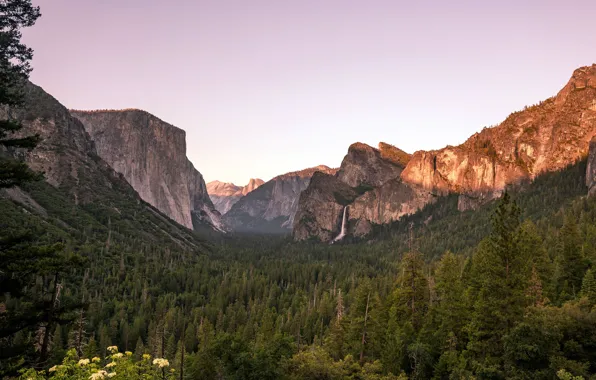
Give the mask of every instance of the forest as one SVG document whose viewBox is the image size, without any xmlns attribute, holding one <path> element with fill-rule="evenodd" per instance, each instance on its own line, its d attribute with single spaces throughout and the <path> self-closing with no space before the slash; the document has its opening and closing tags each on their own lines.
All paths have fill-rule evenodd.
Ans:
<svg viewBox="0 0 596 380">
<path fill-rule="evenodd" d="M 31 196 L 48 214 L 44 217 L 0 195 L 0 377 L 8 379 L 525 379 L 596 379 L 596 197 L 588 197 L 585 183 L 586 159 L 507 191 L 501 198 L 474 211 L 457 212 L 457 194 L 450 195 L 388 226 L 377 226 L 370 239 L 331 245 L 314 242 L 294 243 L 290 237 L 274 235 L 239 235 L 219 236 L 176 230 L 137 201 L 130 189 L 115 187 L 113 194 L 95 190 L 93 204 L 72 204 L 68 187 L 94 183 L 82 173 L 79 183 L 54 188 L 19 160 L 3 153 L 15 149 L 30 149 L 40 142 L 37 136 L 14 137 L 21 127 L 17 120 L 0 120 L 0 192 L 18 187 Z M 17 107 L 21 100 L 20 87 L 30 71 L 31 50 L 20 43 L 20 28 L 32 26 L 41 13 L 28 0 L 14 0 L 3 3 L 5 15 L 0 44 L 0 104 Z"/>
</svg>

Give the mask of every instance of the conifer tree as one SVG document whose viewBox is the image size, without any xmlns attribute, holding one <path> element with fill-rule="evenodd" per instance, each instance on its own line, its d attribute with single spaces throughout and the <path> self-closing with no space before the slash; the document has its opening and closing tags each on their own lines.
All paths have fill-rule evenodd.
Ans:
<svg viewBox="0 0 596 380">
<path fill-rule="evenodd" d="M 503 337 L 507 335 L 523 315 L 524 308 L 526 304 L 526 292 L 528 277 L 528 260 L 522 254 L 519 243 L 520 211 L 515 203 L 506 192 L 502 198 L 493 218 L 492 231 L 490 236 L 482 242 L 474 256 L 474 274 L 479 281 L 480 286 L 474 306 L 471 323 L 468 329 L 470 333 L 469 342 L 467 348 L 473 359 L 471 364 L 475 371 L 489 377 L 502 376 Z"/>
<path fill-rule="evenodd" d="M 590 305 L 596 305 L 596 280 L 592 270 L 588 269 L 585 274 L 583 279 L 582 284 L 580 295 L 589 299 Z"/>
<path fill-rule="evenodd" d="M 438 298 L 438 304 L 436 307 L 438 318 L 437 335 L 439 335 L 439 340 L 447 346 L 457 345 L 461 345 L 464 339 L 462 330 L 467 318 L 466 306 L 464 297 L 465 291 L 461 276 L 461 267 L 456 256 L 450 252 L 446 252 L 442 257 L 437 267 L 436 274 L 436 286 Z"/>
<path fill-rule="evenodd" d="M 561 230 L 559 240 L 560 240 L 559 249 L 560 265 L 559 292 L 564 292 L 572 296 L 577 295 L 581 287 L 582 279 L 584 274 L 585 266 L 583 255 L 581 248 L 581 238 L 579 228 L 573 215 L 569 214 L 565 216 L 565 221 Z"/>
<path fill-rule="evenodd" d="M 8 0 L 0 3 L 0 105 L 12 107 L 23 105 L 25 83 L 31 70 L 30 61 L 33 55 L 33 50 L 21 43 L 21 28 L 33 26 L 40 15 L 39 7 L 35 7 L 31 4 L 31 0 Z M 0 189 L 19 185 L 29 181 L 39 179 L 39 175 L 30 170 L 26 164 L 2 154 L 6 148 L 25 148 L 30 149 L 35 147 L 39 141 L 39 136 L 32 136 L 24 137 L 16 135 L 22 128 L 21 123 L 10 116 L 10 108 L 6 116 L 0 116 Z"/>
</svg>

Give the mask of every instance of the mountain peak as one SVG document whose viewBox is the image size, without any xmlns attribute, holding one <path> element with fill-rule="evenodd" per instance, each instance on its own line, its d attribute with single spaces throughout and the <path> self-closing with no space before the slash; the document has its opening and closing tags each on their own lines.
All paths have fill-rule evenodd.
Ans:
<svg viewBox="0 0 596 380">
<path fill-rule="evenodd" d="M 405 167 L 409 161 L 411 157 L 411 155 L 400 149 L 388 143 L 380 142 L 378 146 L 382 158 L 390 161 L 403 167 Z"/>
<path fill-rule="evenodd" d="M 338 170 L 329 167 L 325 165 L 319 165 L 314 167 L 308 168 L 302 170 L 290 172 L 280 175 L 273 179 L 281 179 L 289 177 L 293 177 L 310 178 L 315 172 L 319 171 L 324 172 L 330 174 L 334 174 Z"/>
<path fill-rule="evenodd" d="M 251 178 L 246 186 L 238 186 L 232 183 L 217 181 L 217 180 L 206 183 L 207 191 L 215 207 L 222 215 L 228 212 L 233 205 L 241 198 L 264 184 L 264 180 L 260 179 Z"/>
<path fill-rule="evenodd" d="M 596 88 L 596 64 L 592 64 L 591 66 L 587 66 L 581 67 L 575 70 L 572 75 L 566 86 L 558 93 L 555 99 L 557 105 L 563 104 L 568 98 L 571 93 L 576 90 L 583 90 L 589 87 L 592 88 Z"/>
<path fill-rule="evenodd" d="M 353 151 L 369 151 L 369 152 L 377 150 L 375 148 L 367 144 L 359 142 L 354 142 L 356 143 L 351 144 L 348 149 L 348 152 Z"/>
<path fill-rule="evenodd" d="M 260 186 L 265 183 L 262 179 L 256 178 L 251 178 L 248 183 L 247 185 L 242 188 L 242 194 L 245 195 L 254 190 Z"/>
</svg>

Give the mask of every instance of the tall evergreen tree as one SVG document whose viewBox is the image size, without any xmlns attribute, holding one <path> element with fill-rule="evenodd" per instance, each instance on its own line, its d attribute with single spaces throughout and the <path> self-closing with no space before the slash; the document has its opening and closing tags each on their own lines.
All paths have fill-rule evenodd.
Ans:
<svg viewBox="0 0 596 380">
<path fill-rule="evenodd" d="M 525 293 L 528 279 L 528 260 L 523 255 L 523 251 L 519 245 L 520 209 L 506 192 L 502 198 L 493 218 L 492 231 L 490 236 L 482 242 L 474 256 L 474 275 L 479 281 L 480 288 L 477 293 L 471 322 L 468 328 L 470 333 L 468 351 L 472 358 L 471 365 L 476 372 L 487 377 L 502 377 L 503 337 L 507 335 L 523 315 L 526 299 Z"/>
<path fill-rule="evenodd" d="M 31 70 L 30 61 L 34 51 L 21 43 L 21 28 L 33 26 L 40 15 L 39 7 L 35 7 L 31 4 L 31 0 L 5 0 L 0 3 L 0 105 L 12 107 L 19 106 L 23 103 L 25 82 Z M 39 179 L 39 175 L 30 170 L 26 164 L 2 154 L 2 151 L 8 148 L 34 148 L 39 141 L 39 136 L 31 136 L 25 137 L 14 135 L 22 129 L 21 123 L 11 118 L 9 110 L 5 118 L 0 117 L 0 188 L 12 187 L 32 180 Z"/>
<path fill-rule="evenodd" d="M 582 284 L 580 295 L 589 299 L 590 305 L 596 305 L 596 280 L 592 270 L 588 269 L 585 274 L 583 279 Z"/>
<path fill-rule="evenodd" d="M 568 213 L 565 217 L 565 221 L 559 235 L 559 248 L 560 276 L 558 279 L 559 289 L 559 293 L 566 293 L 572 296 L 577 294 L 580 290 L 585 268 L 585 264 L 583 254 L 581 247 L 581 235 L 575 217 Z"/>
</svg>

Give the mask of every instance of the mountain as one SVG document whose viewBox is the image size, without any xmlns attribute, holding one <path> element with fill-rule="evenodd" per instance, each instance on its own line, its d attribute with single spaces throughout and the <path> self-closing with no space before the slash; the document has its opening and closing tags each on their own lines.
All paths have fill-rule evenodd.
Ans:
<svg viewBox="0 0 596 380">
<path fill-rule="evenodd" d="M 246 186 L 238 186 L 232 183 L 221 182 L 216 180 L 206 184 L 207 191 L 216 209 L 223 215 L 228 212 L 231 207 L 242 197 L 259 187 L 265 182 L 261 179 L 253 179 L 251 178 Z"/>
<path fill-rule="evenodd" d="M 333 174 L 338 170 L 321 165 L 316 167 L 288 173 L 278 176 L 260 186 L 255 190 L 248 193 L 237 201 L 224 216 L 224 222 L 227 227 L 235 231 L 246 232 L 270 232 L 281 233 L 290 232 L 298 205 L 299 194 L 306 189 L 313 175 L 318 172 Z"/>
<path fill-rule="evenodd" d="M 151 245 L 158 244 L 173 245 L 191 251 L 202 245 L 194 233 L 171 219 L 149 204 L 143 201 L 122 175 L 118 173 L 97 154 L 96 146 L 80 121 L 72 116 L 64 106 L 38 86 L 28 83 L 25 87 L 25 100 L 23 106 L 17 109 L 0 108 L 0 118 L 8 116 L 22 122 L 23 128 L 18 135 L 25 136 L 39 134 L 42 139 L 41 143 L 30 152 L 6 150 L 0 152 L 23 158 L 33 170 L 44 173 L 45 180 L 28 184 L 20 188 L 8 189 L 0 193 L 0 227 L 7 230 L 25 228 L 34 229 L 45 238 L 52 236 L 60 240 L 74 239 L 89 245 L 97 242 L 108 245 L 119 240 Z"/>
<path fill-rule="evenodd" d="M 410 155 L 391 145 L 380 142 L 378 150 L 363 143 L 356 143 L 351 145 L 336 175 L 317 173 L 306 190 L 301 194 L 295 220 L 293 233 L 296 240 L 304 240 L 314 236 L 323 241 L 331 241 L 339 232 L 345 206 L 347 208 L 348 232 L 361 236 L 368 234 L 372 227 L 371 223 L 381 224 L 389 222 L 414 211 L 434 199 L 433 195 L 418 186 L 413 186 L 403 182 L 400 176 L 410 159 Z"/>
<path fill-rule="evenodd" d="M 215 230 L 223 230 L 220 215 L 211 202 L 203 178 L 186 156 L 186 136 L 184 131 L 167 123 L 144 111 L 129 109 L 130 110 L 70 111 L 71 115 L 80 120 L 94 142 L 99 156 L 117 172 L 122 174 L 143 200 L 154 206 L 172 219 L 190 229 L 197 228 L 205 224 L 211 225 Z"/>
<path fill-rule="evenodd" d="M 438 197 L 453 193 L 459 194 L 458 207 L 460 211 L 475 208 L 501 195 L 506 187 L 533 180 L 541 173 L 560 170 L 587 155 L 591 139 L 596 133 L 596 65 L 576 69 L 567 85 L 555 96 L 511 115 L 498 126 L 484 129 L 459 146 L 448 146 L 439 150 L 416 152 L 410 156 L 396 148 L 389 148 L 382 143 L 377 150 L 360 143 L 352 145 L 337 174 L 333 179 L 320 177 L 302 194 L 293 230 L 294 238 L 300 240 L 315 238 L 328 242 L 339 233 L 343 208 L 347 206 L 349 233 L 362 236 L 370 231 L 372 224 L 385 224 L 417 210 Z M 337 194 L 348 195 L 338 200 Z"/>
</svg>

